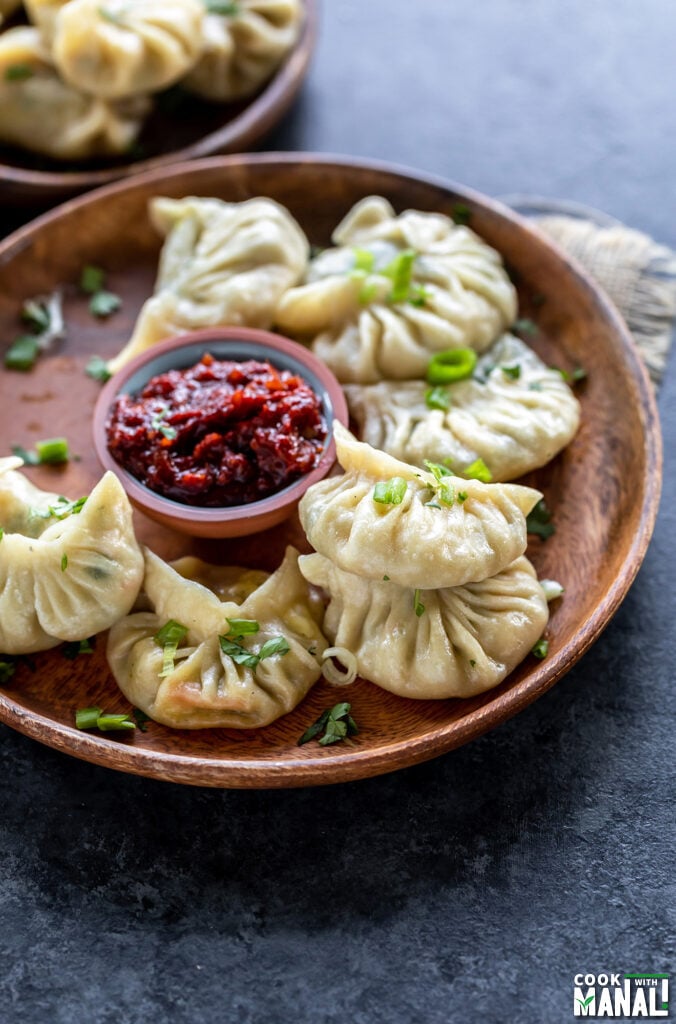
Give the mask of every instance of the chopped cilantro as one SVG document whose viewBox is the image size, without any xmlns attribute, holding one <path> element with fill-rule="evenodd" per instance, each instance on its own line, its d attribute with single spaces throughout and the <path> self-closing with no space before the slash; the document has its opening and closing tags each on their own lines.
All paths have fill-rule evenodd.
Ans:
<svg viewBox="0 0 676 1024">
<path fill-rule="evenodd" d="M 527 532 L 538 536 L 543 540 L 548 539 L 551 535 L 555 533 L 555 527 L 551 520 L 551 514 L 544 500 L 540 499 L 526 518 Z"/>
<path fill-rule="evenodd" d="M 324 711 L 317 720 L 304 733 L 297 742 L 299 746 L 311 741 L 323 732 L 324 734 L 318 741 L 320 745 L 325 746 L 339 742 L 358 733 L 358 728 L 354 720 L 350 715 L 351 703 L 344 702 L 337 704 L 331 708 Z"/>
</svg>

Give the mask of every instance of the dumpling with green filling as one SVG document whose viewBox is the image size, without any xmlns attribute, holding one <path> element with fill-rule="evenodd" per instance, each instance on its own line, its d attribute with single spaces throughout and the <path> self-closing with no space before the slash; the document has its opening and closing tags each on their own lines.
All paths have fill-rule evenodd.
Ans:
<svg viewBox="0 0 676 1024">
<path fill-rule="evenodd" d="M 347 385 L 345 389 L 351 414 L 358 425 L 362 440 L 406 462 L 420 466 L 427 460 L 452 466 L 457 472 L 481 458 L 496 482 L 513 480 L 550 462 L 574 437 L 580 422 L 580 404 L 558 370 L 549 367 L 520 339 L 508 334 L 499 339 L 479 360 L 471 378 L 433 389 L 425 381 L 383 382 L 372 385 Z"/>
<path fill-rule="evenodd" d="M 284 207 L 267 198 L 256 198 L 239 203 L 231 203 L 212 198 L 191 197 L 180 199 L 158 197 L 151 201 L 149 211 L 152 224 L 165 239 L 161 255 L 154 295 L 144 303 L 129 343 L 108 365 L 113 373 L 140 352 L 167 337 L 197 329 L 227 325 L 267 328 L 271 326 L 275 308 L 283 292 L 301 279 L 308 259 L 309 243 L 302 230 Z"/>
<path fill-rule="evenodd" d="M 227 102 L 249 96 L 258 90 L 271 76 L 298 39 L 302 18 L 301 0 L 238 0 L 234 3 L 207 0 L 207 14 L 204 21 L 202 53 L 197 63 L 182 83 L 186 89 L 205 99 L 217 102 Z"/>
<path fill-rule="evenodd" d="M 77 160 L 126 153 L 138 136 L 144 119 L 151 109 L 151 102 L 145 96 L 114 104 L 81 92 L 62 80 L 37 28 L 22 26 L 0 33 L 0 143 L 21 147 L 57 160 Z"/>
<path fill-rule="evenodd" d="M 281 331 L 309 344 L 342 382 L 368 383 L 423 377 L 432 355 L 449 349 L 468 348 L 481 353 L 515 320 L 517 305 L 516 294 L 504 268 L 500 255 L 468 227 L 457 225 L 446 215 L 408 210 L 398 216 L 387 200 L 373 195 L 357 204 L 333 233 L 334 247 L 324 250 L 311 261 L 303 284 L 284 293 L 274 318 Z"/>
<path fill-rule="evenodd" d="M 341 569 L 319 553 L 300 557 L 300 570 L 309 582 L 324 589 L 330 595 L 323 628 L 331 643 L 354 654 L 360 676 L 400 696 L 419 699 L 467 698 L 498 685 L 528 654 L 541 635 L 548 621 L 547 600 L 529 560 L 521 556 L 490 578 L 453 588 L 414 591 L 383 579 L 376 581 Z"/>
<path fill-rule="evenodd" d="M 148 550 L 145 554 L 144 598 L 151 610 L 134 613 L 118 622 L 110 632 L 107 652 L 110 669 L 125 697 L 156 721 L 169 727 L 192 729 L 214 727 L 251 728 L 263 726 L 294 709 L 321 675 L 321 655 L 328 646 L 322 633 L 323 605 L 298 570 L 298 552 L 290 546 L 280 567 L 246 595 L 242 601 L 221 600 L 213 590 L 181 574 Z M 179 565 L 184 572 L 196 569 L 198 578 L 205 579 L 204 567 Z M 205 574 L 211 583 L 217 583 L 219 572 Z M 243 582 L 241 575 L 238 582 L 246 591 L 253 578 Z"/>
<path fill-rule="evenodd" d="M 48 649 L 64 641 L 80 641 L 109 627 L 130 610 L 138 594 L 143 576 L 143 558 L 134 536 L 130 503 L 116 476 L 108 471 L 87 498 L 74 501 L 35 488 L 18 471 L 21 459 L 0 459 L 0 525 L 3 531 L 0 543 L 0 654 L 26 654 Z"/>
<path fill-rule="evenodd" d="M 341 424 L 333 425 L 338 461 L 345 471 L 343 476 L 332 476 L 311 486 L 300 501 L 299 516 L 311 546 L 345 570 L 376 581 L 386 576 L 402 586 L 431 589 L 453 587 L 495 575 L 526 551 L 526 516 L 542 496 L 538 490 L 514 484 L 486 484 L 477 480 L 454 477 L 442 465 L 423 470 L 402 462 L 355 439 Z"/>
</svg>

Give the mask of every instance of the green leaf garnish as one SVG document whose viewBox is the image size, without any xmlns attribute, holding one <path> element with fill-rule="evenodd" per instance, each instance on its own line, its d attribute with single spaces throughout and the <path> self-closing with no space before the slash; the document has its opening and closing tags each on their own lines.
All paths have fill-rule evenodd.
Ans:
<svg viewBox="0 0 676 1024">
<path fill-rule="evenodd" d="M 6 67 L 4 77 L 6 81 L 22 81 L 33 77 L 34 73 L 33 69 L 28 64 L 14 64 Z"/>
<path fill-rule="evenodd" d="M 93 636 L 87 639 L 79 641 L 66 642 L 61 645 L 61 655 L 68 660 L 75 660 L 80 654 L 93 654 L 96 638 Z"/>
<path fill-rule="evenodd" d="M 551 520 L 551 514 L 544 500 L 545 499 L 541 499 L 527 516 L 526 521 L 527 532 L 538 536 L 543 540 L 548 539 L 551 535 L 555 533 L 555 527 Z"/>
<path fill-rule="evenodd" d="M 168 643 L 173 643 L 180 644 L 190 630 L 176 620 L 170 619 L 154 636 L 155 642 L 162 647 Z"/>
<path fill-rule="evenodd" d="M 474 479 L 486 483 L 490 483 L 494 479 L 490 470 L 482 459 L 478 458 L 468 466 L 462 470 L 462 476 L 467 479 Z"/>
<path fill-rule="evenodd" d="M 65 438 L 54 438 L 37 441 L 35 445 L 35 453 L 17 445 L 12 446 L 12 452 L 24 461 L 25 465 L 52 464 L 61 464 L 67 462 L 70 457 L 68 442 Z M 68 500 L 64 498 L 64 502 Z"/>
<path fill-rule="evenodd" d="M 290 645 L 284 636 L 278 636 L 269 640 L 264 643 L 259 652 L 259 660 L 262 661 L 276 655 L 284 655 L 290 651 Z"/>
<path fill-rule="evenodd" d="M 163 423 L 163 421 L 169 413 L 169 408 L 165 406 L 154 414 L 151 420 L 151 429 L 158 431 L 167 439 L 172 440 L 176 438 L 177 434 L 176 429 Z"/>
<path fill-rule="evenodd" d="M 22 319 L 34 330 L 36 334 L 41 334 L 47 331 L 50 327 L 51 319 L 49 311 L 44 302 L 36 299 L 28 299 L 23 304 L 21 314 Z"/>
<path fill-rule="evenodd" d="M 132 708 L 132 714 L 137 726 L 142 733 L 147 732 L 149 722 L 153 720 L 148 715 L 139 708 Z"/>
<path fill-rule="evenodd" d="M 65 572 L 67 568 L 68 564 L 68 558 L 67 554 L 64 553 L 62 556 L 60 566 L 62 572 Z"/>
<path fill-rule="evenodd" d="M 408 249 L 401 252 L 384 268 L 379 272 L 384 276 L 392 280 L 392 288 L 387 301 L 394 303 L 407 301 L 411 289 L 413 265 L 417 255 L 416 250 Z"/>
<path fill-rule="evenodd" d="M 458 225 L 464 226 L 470 223 L 471 215 L 471 210 L 465 203 L 456 203 L 453 208 L 452 217 L 453 221 Z"/>
<path fill-rule="evenodd" d="M 448 477 L 453 475 L 450 469 L 443 465 L 428 460 L 424 460 L 424 464 L 430 473 L 431 472 L 437 482 L 441 481 L 443 477 Z"/>
<path fill-rule="evenodd" d="M 512 327 L 513 332 L 531 336 L 537 334 L 538 328 L 534 321 L 528 318 L 519 318 L 514 323 Z"/>
<path fill-rule="evenodd" d="M 96 726 L 101 732 L 132 730 L 136 729 L 136 723 L 127 712 L 122 714 L 103 714 L 99 716 L 96 722 Z"/>
<path fill-rule="evenodd" d="M 467 500 L 468 496 L 467 492 L 461 491 L 457 493 L 457 498 L 458 502 L 462 503 Z"/>
<path fill-rule="evenodd" d="M 79 282 L 79 287 L 82 292 L 89 295 L 93 295 L 103 289 L 105 284 L 105 271 L 98 267 L 91 265 L 85 265 L 82 270 Z"/>
<path fill-rule="evenodd" d="M 414 591 L 414 600 L 413 605 L 415 614 L 417 617 L 421 617 L 425 610 L 425 606 L 421 601 L 421 592 L 419 588 Z"/>
<path fill-rule="evenodd" d="M 99 356 L 93 356 L 88 363 L 85 369 L 85 373 L 93 379 L 104 383 L 108 381 L 112 375 L 108 369 L 106 361 Z"/>
<path fill-rule="evenodd" d="M 55 505 L 50 505 L 46 510 L 34 508 L 30 510 L 32 515 L 39 518 L 54 518 L 61 520 L 70 515 L 79 513 L 87 500 L 86 496 L 80 498 L 75 501 L 71 501 L 63 496 L 59 496 Z"/>
<path fill-rule="evenodd" d="M 39 353 L 39 337 L 32 335 L 22 335 L 15 340 L 6 352 L 4 358 L 4 364 L 6 368 L 25 372 L 33 368 Z"/>
<path fill-rule="evenodd" d="M 559 373 L 567 383 L 572 384 L 579 382 L 587 378 L 588 373 L 582 366 L 577 366 L 572 371 L 568 371 L 557 368 Z"/>
<path fill-rule="evenodd" d="M 358 728 L 354 720 L 350 715 L 351 703 L 342 702 L 329 709 L 325 710 L 316 721 L 303 734 L 298 741 L 299 746 L 303 745 L 316 737 L 324 731 L 324 735 L 318 741 L 321 746 L 332 745 L 358 733 Z"/>
<path fill-rule="evenodd" d="M 542 383 L 538 381 L 534 381 L 529 383 L 528 388 L 529 390 L 534 391 L 540 392 L 543 390 Z"/>
<path fill-rule="evenodd" d="M 390 577 L 387 575 L 383 575 L 383 581 L 390 581 Z"/>
<path fill-rule="evenodd" d="M 16 669 L 16 665 L 14 661 L 3 657 L 0 661 L 0 684 L 6 684 L 13 676 Z"/>
<path fill-rule="evenodd" d="M 532 648 L 531 653 L 537 658 L 541 660 L 547 656 L 549 648 L 549 641 L 541 637 Z"/>
<path fill-rule="evenodd" d="M 229 627 L 227 636 L 232 637 L 241 637 L 247 635 L 253 635 L 259 632 L 260 626 L 258 622 L 254 620 L 250 620 L 235 618 L 226 618 Z"/>
<path fill-rule="evenodd" d="M 395 505 L 401 504 L 407 492 L 407 484 L 406 480 L 400 477 L 395 477 L 385 481 L 380 481 L 375 485 L 373 493 L 373 501 L 380 504 Z"/>
<path fill-rule="evenodd" d="M 91 313 L 95 316 L 101 318 L 106 318 L 121 307 L 122 301 L 120 297 L 112 292 L 102 290 L 95 293 L 90 300 L 89 307 Z"/>
<path fill-rule="evenodd" d="M 99 707 L 88 707 L 76 710 L 75 721 L 77 729 L 87 729 L 96 728 L 98 718 L 103 713 L 103 709 Z"/>
<path fill-rule="evenodd" d="M 260 659 L 259 655 L 248 650 L 240 644 L 235 641 L 229 639 L 225 636 L 219 636 L 220 647 L 224 654 L 231 658 L 236 664 L 255 669 L 258 664 Z"/>
<path fill-rule="evenodd" d="M 430 292 L 423 284 L 412 284 L 408 297 L 408 302 L 413 306 L 417 308 L 424 307 L 431 296 Z"/>
<path fill-rule="evenodd" d="M 425 401 L 428 408 L 438 410 L 447 411 L 451 406 L 451 398 L 447 388 L 439 386 L 428 389 L 425 393 Z"/>
<path fill-rule="evenodd" d="M 471 377 L 477 362 L 477 355 L 473 350 L 465 348 L 458 348 L 443 351 L 433 356 L 427 368 L 426 379 L 431 385 L 443 385 Z"/>
<path fill-rule="evenodd" d="M 515 380 L 520 378 L 521 374 L 521 368 L 520 364 L 515 364 L 511 366 L 502 366 L 501 368 L 504 375 L 510 379 Z"/>
</svg>

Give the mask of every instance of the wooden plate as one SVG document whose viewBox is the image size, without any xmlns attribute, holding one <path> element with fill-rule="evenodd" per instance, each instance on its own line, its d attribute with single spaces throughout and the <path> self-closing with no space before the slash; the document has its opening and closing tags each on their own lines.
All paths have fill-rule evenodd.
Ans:
<svg viewBox="0 0 676 1024">
<path fill-rule="evenodd" d="M 101 473 L 91 445 L 90 418 L 99 387 L 82 372 L 90 354 L 113 355 L 127 338 L 142 301 L 151 290 L 160 245 L 145 215 L 150 196 L 198 194 L 239 201 L 258 194 L 272 197 L 289 207 L 315 244 L 327 245 L 331 230 L 356 200 L 374 192 L 387 196 L 396 207 L 452 212 L 458 202 L 469 206 L 472 226 L 503 254 L 520 291 L 521 315 L 536 319 L 541 329 L 532 344 L 549 363 L 569 368 L 581 363 L 590 373 L 578 392 L 584 409 L 581 430 L 569 448 L 549 466 L 526 479 L 543 490 L 555 517 L 557 533 L 545 543 L 535 538 L 528 552 L 540 574 L 565 584 L 566 597 L 554 606 L 548 632 L 551 653 L 542 663 L 529 658 L 500 687 L 474 699 L 429 702 L 401 699 L 363 681 L 344 691 L 320 683 L 294 712 L 262 731 L 172 731 L 158 725 L 123 739 L 77 732 L 72 725 L 76 707 L 97 704 L 110 711 L 129 710 L 107 670 L 102 637 L 94 655 L 67 662 L 58 648 L 21 664 L 10 684 L 0 691 L 0 719 L 27 735 L 84 759 L 126 771 L 185 783 L 235 787 L 299 786 L 356 779 L 404 767 L 457 747 L 515 714 L 552 686 L 596 640 L 626 593 L 642 561 L 653 528 L 660 488 L 661 442 L 654 401 L 644 368 L 626 329 L 608 301 L 575 266 L 526 223 L 496 203 L 455 185 L 389 167 L 310 155 L 264 154 L 210 159 L 144 175 L 75 200 L 19 231 L 0 245 L 0 331 L 6 343 L 19 332 L 18 310 L 23 299 L 65 283 L 65 310 L 69 330 L 67 342 L 26 375 L 2 371 L 0 425 L 3 442 L 31 446 L 37 438 L 64 434 L 81 458 L 62 469 L 43 467 L 28 471 L 37 484 L 74 497 L 87 493 Z M 138 517 L 138 536 L 165 558 L 192 552 L 213 560 L 274 569 L 287 541 L 308 550 L 297 522 L 244 540 L 196 543 Z M 348 698 L 361 731 L 353 746 L 296 746 L 298 737 L 326 706 Z M 74 284 L 86 262 L 107 268 L 110 288 L 124 297 L 123 310 L 106 322 L 94 321 Z"/>
<path fill-rule="evenodd" d="M 297 43 L 274 76 L 253 97 L 228 104 L 210 103 L 172 92 L 156 107 L 144 126 L 138 141 L 139 149 L 149 156 L 129 162 L 129 157 L 110 158 L 67 165 L 19 149 L 0 146 L 0 182 L 4 202 L 33 203 L 40 209 L 77 194 L 138 173 L 168 166 L 182 161 L 222 153 L 246 152 L 269 133 L 289 109 L 301 87 L 315 46 L 317 33 L 317 0 L 304 0 L 305 18 Z"/>
</svg>

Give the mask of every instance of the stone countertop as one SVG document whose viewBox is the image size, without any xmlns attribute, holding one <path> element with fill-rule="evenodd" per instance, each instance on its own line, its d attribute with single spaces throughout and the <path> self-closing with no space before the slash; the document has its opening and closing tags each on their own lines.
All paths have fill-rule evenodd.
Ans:
<svg viewBox="0 0 676 1024">
<path fill-rule="evenodd" d="M 555 688 L 509 723 L 456 752 L 392 776 L 325 789 L 263 792 L 205 791 L 124 776 L 68 758 L 1 727 L 0 754 L 4 782 L 0 803 L 0 1020 L 13 1024 L 203 1024 L 344 1024 L 559 1024 L 573 1017 L 573 975 L 581 972 L 668 972 L 673 958 L 673 848 L 674 682 L 676 371 L 673 359 L 660 398 L 666 452 L 662 508 L 653 542 L 629 597 L 597 644 Z M 675 247 L 676 9 L 670 0 L 569 0 L 565 3 L 495 0 L 466 6 L 435 0 L 324 0 L 320 46 L 305 90 L 295 109 L 269 141 L 269 148 L 321 150 L 392 160 L 455 179 L 490 194 L 526 192 L 593 205 Z"/>
</svg>

